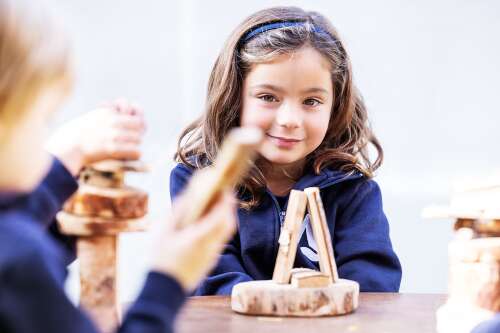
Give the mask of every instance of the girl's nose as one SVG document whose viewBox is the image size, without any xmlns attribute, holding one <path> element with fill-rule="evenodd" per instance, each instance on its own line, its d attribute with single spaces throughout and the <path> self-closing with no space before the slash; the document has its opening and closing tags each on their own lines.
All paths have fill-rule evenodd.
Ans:
<svg viewBox="0 0 500 333">
<path fill-rule="evenodd" d="M 284 103 L 278 110 L 276 117 L 276 122 L 279 126 L 287 128 L 296 128 L 301 126 L 302 120 L 301 114 L 300 110 L 289 103 Z"/>
</svg>

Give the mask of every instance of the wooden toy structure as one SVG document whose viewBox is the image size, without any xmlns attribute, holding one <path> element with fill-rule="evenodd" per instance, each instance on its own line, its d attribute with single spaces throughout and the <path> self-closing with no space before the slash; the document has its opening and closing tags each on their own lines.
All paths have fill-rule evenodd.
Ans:
<svg viewBox="0 0 500 333">
<path fill-rule="evenodd" d="M 60 229 L 64 234 L 76 236 L 77 257 L 79 261 L 81 291 L 80 296 L 80 305 L 90 316 L 101 331 L 105 333 L 112 332 L 118 325 L 121 315 L 120 306 L 118 302 L 117 277 L 117 263 L 118 237 L 121 232 L 142 231 L 146 229 L 146 222 L 144 218 L 147 212 L 148 198 L 147 192 L 125 185 L 124 180 L 126 171 L 141 172 L 147 171 L 145 167 L 140 161 L 129 161 L 107 160 L 88 166 L 79 175 L 79 189 L 65 204 L 63 210 L 57 216 Z"/>
<path fill-rule="evenodd" d="M 448 207 L 433 206 L 426 208 L 423 215 L 428 218 L 449 218 L 454 219 L 455 238 L 451 241 L 448 248 L 449 262 L 449 283 L 448 287 L 449 295 L 447 302 L 437 312 L 437 329 L 439 333 L 454 333 L 469 332 L 482 321 L 489 319 L 500 312 L 500 176 L 497 180 L 492 179 L 485 182 L 459 186 L 452 197 L 451 203 Z"/>
<path fill-rule="evenodd" d="M 245 314 L 254 315 L 285 316 L 302 316 L 307 317 L 340 315 L 350 313 L 358 307 L 359 289 L 359 284 L 353 280 L 339 279 L 330 236 L 323 206 L 318 188 L 308 188 L 303 191 L 291 190 L 285 219 L 279 239 L 279 249 L 272 280 L 246 282 L 238 284 L 233 287 L 231 299 L 231 306 L 234 311 Z M 306 206 L 309 212 L 314 236 L 318 246 L 320 271 L 302 268 L 293 269 L 299 238 L 300 229 L 303 222 Z"/>
</svg>

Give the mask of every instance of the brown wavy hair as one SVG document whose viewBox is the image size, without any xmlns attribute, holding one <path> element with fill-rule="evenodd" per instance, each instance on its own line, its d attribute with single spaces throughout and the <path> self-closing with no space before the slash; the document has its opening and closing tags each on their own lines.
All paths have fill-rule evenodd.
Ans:
<svg viewBox="0 0 500 333">
<path fill-rule="evenodd" d="M 208 84 L 205 113 L 186 128 L 179 137 L 175 160 L 194 168 L 203 168 L 212 164 L 224 138 L 230 129 L 239 126 L 242 101 L 242 90 L 244 79 L 255 64 L 266 62 L 279 55 L 292 53 L 305 46 L 313 47 L 330 62 L 333 87 L 333 102 L 328 129 L 320 146 L 306 157 L 305 171 L 310 169 L 316 173 L 327 167 L 350 173 L 358 171 L 371 178 L 374 171 L 381 165 L 383 158 L 382 147 L 370 128 L 365 105 L 360 94 L 353 83 L 351 64 L 344 46 L 337 32 L 326 17 L 316 12 L 308 12 L 296 7 L 274 7 L 257 12 L 246 19 L 234 30 L 226 42 L 213 67 Z M 242 194 L 247 193 L 241 204 L 246 209 L 259 204 L 266 187 L 265 179 L 257 161 L 247 178 L 242 181 L 237 190 Z M 245 36 L 250 32 L 264 25 L 276 22 L 301 22 L 301 24 L 260 32 L 246 42 Z M 370 144 L 375 148 L 376 157 L 373 162 L 370 158 L 368 152 Z"/>
</svg>

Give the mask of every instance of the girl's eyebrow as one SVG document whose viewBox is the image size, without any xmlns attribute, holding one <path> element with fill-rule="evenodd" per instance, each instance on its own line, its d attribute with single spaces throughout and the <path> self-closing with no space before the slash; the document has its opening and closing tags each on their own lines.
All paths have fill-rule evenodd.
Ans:
<svg viewBox="0 0 500 333">
<path fill-rule="evenodd" d="M 268 89 L 273 90 L 279 92 L 284 92 L 284 89 L 278 86 L 273 85 L 269 84 L 259 84 L 251 87 L 251 89 Z M 328 94 L 328 92 L 326 89 L 318 87 L 314 87 L 306 89 L 301 92 L 305 94 L 312 93 L 321 93 Z"/>
<path fill-rule="evenodd" d="M 279 92 L 284 92 L 284 89 L 280 87 L 274 85 L 268 84 L 259 84 L 251 87 L 251 89 L 268 89 L 273 90 Z"/>
<path fill-rule="evenodd" d="M 321 93 L 328 94 L 328 91 L 326 89 L 318 87 L 313 87 L 308 89 L 307 89 L 302 92 L 305 93 Z"/>
</svg>

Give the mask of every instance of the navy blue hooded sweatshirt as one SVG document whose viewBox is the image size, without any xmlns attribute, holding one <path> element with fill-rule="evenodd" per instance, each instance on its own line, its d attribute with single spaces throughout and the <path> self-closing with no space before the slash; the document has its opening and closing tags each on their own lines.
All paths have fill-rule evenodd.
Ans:
<svg viewBox="0 0 500 333">
<path fill-rule="evenodd" d="M 381 193 L 377 184 L 372 180 L 368 180 L 361 173 L 347 174 L 336 170 L 325 169 L 318 175 L 311 173 L 306 174 L 295 184 L 294 189 L 302 190 L 308 187 L 319 187 L 332 239 L 339 277 L 359 282 L 361 291 L 368 292 L 398 292 L 402 273 L 400 263 L 391 245 L 388 221 L 383 211 Z M 249 211 L 239 208 L 238 213 L 239 221 L 237 234 L 227 245 L 215 268 L 196 290 L 194 295 L 225 295 L 230 294 L 234 285 L 246 281 L 271 279 L 279 246 L 278 242 L 281 226 L 286 208 L 287 198 L 278 198 L 267 190 L 261 204 Z M 319 270 L 319 262 L 316 243 L 313 236 L 310 224 L 306 215 L 294 266 Z M 180 194 L 193 172 L 191 168 L 183 164 L 178 164 L 170 174 L 170 192 L 172 200 Z"/>
<path fill-rule="evenodd" d="M 50 171 L 42 183 L 30 194 L 0 193 L 0 332 L 31 333 L 35 332 L 66 333 L 83 333 L 98 332 L 86 315 L 74 306 L 66 296 L 63 288 L 67 273 L 66 265 L 74 258 L 71 240 L 57 233 L 57 226 L 53 223 L 55 215 L 60 209 L 62 205 L 77 188 L 77 182 L 58 160 L 54 160 Z M 157 272 L 150 272 L 141 293 L 124 318 L 122 325 L 116 330 L 120 332 L 164 333 L 173 331 L 172 322 L 185 298 L 185 294 L 180 285 L 172 278 Z"/>
</svg>

